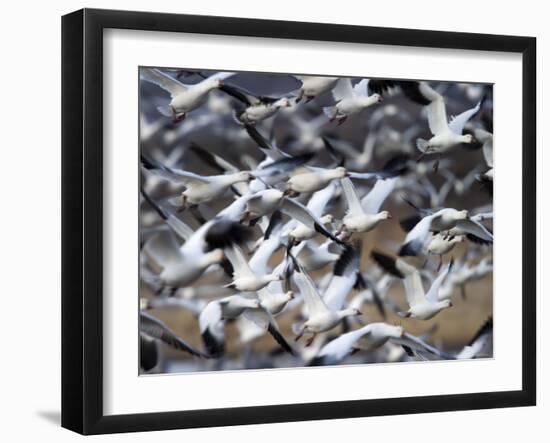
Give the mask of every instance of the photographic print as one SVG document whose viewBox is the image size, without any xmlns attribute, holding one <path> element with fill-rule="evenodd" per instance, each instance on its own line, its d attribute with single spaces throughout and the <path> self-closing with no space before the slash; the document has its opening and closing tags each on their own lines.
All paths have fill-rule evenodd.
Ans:
<svg viewBox="0 0 550 443">
<path fill-rule="evenodd" d="M 183 68 L 139 67 L 139 191 L 140 304 L 139 318 L 140 374 L 154 374 L 408 362 L 493 358 L 493 230 L 493 85 L 430 80 L 335 77 L 255 72 L 225 72 Z"/>
</svg>

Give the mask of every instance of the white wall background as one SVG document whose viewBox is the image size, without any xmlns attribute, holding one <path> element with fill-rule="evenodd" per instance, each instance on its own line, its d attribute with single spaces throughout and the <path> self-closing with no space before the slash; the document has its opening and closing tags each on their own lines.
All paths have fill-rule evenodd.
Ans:
<svg viewBox="0 0 550 443">
<path fill-rule="evenodd" d="M 465 0 L 446 9 L 441 1 L 420 1 L 394 0 L 388 3 L 343 0 L 328 2 L 281 0 L 274 2 L 256 2 L 212 0 L 205 2 L 182 2 L 130 0 L 90 1 L 8 2 L 3 7 L 1 32 L 0 109 L 1 132 L 0 145 L 0 219 L 1 289 L 0 296 L 2 312 L 0 354 L 0 435 L 3 441 L 73 441 L 84 438 L 59 428 L 60 390 L 60 15 L 82 7 L 151 10 L 167 12 L 218 15 L 399 27 L 537 36 L 538 40 L 538 95 L 539 201 L 541 205 L 550 180 L 543 177 L 542 133 L 550 112 L 543 113 L 542 104 L 550 99 L 541 79 L 550 74 L 550 35 L 544 3 L 530 0 L 496 3 Z M 547 421 L 550 411 L 550 385 L 544 376 L 548 372 L 550 328 L 544 317 L 539 314 L 539 372 L 538 407 L 314 422 L 134 434 L 100 437 L 94 441 L 171 441 L 278 442 L 282 439 L 329 441 L 345 438 L 373 441 L 378 438 L 390 442 L 403 440 L 461 442 L 465 439 L 502 441 L 548 434 Z M 548 253 L 539 253 L 539 313 L 544 312 L 549 303 L 542 295 L 550 290 L 550 285 L 540 277 L 550 263 Z M 539 208 L 539 227 L 550 224 L 549 206 Z M 545 230 L 539 228 L 539 252 L 550 243 Z"/>
</svg>

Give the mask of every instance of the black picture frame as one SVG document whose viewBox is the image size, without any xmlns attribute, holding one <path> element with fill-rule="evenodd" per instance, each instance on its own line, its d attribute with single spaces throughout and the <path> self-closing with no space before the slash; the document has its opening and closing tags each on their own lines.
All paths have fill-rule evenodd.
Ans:
<svg viewBox="0 0 550 443">
<path fill-rule="evenodd" d="M 155 13 L 84 9 L 62 17 L 62 417 L 62 426 L 83 434 L 93 434 L 296 421 L 536 405 L 536 106 L 536 38 L 387 28 Z M 103 414 L 103 304 L 102 299 L 103 277 L 103 180 L 103 112 L 103 30 L 108 28 L 310 40 L 508 52 L 521 54 L 523 67 L 523 136 L 522 145 L 523 167 L 523 215 L 522 350 L 522 389 L 515 391 L 446 395 L 233 408 L 107 416 Z"/>
</svg>

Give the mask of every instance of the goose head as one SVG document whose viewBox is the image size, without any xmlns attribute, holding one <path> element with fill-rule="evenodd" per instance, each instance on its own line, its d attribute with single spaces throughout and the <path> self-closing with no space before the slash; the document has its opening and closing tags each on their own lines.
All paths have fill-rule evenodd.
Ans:
<svg viewBox="0 0 550 443">
<path fill-rule="evenodd" d="M 389 211 L 381 211 L 378 215 L 379 219 L 381 220 L 385 220 L 392 219 L 392 217 Z"/>
<path fill-rule="evenodd" d="M 289 99 L 285 97 L 276 101 L 274 104 L 275 107 L 278 108 L 290 107 L 291 105 L 291 103 Z"/>
<path fill-rule="evenodd" d="M 337 179 L 342 178 L 348 177 L 350 175 L 349 174 L 346 168 L 341 166 L 330 170 L 332 176 Z"/>
<path fill-rule="evenodd" d="M 364 98 L 364 102 L 365 106 L 370 106 L 375 104 L 380 103 L 384 100 L 383 99 L 381 95 L 377 93 L 376 93 Z"/>
<path fill-rule="evenodd" d="M 235 174 L 235 180 L 237 180 L 237 182 L 247 182 L 251 181 L 254 177 L 253 176 L 250 172 L 246 171 L 242 171 Z"/>
<path fill-rule="evenodd" d="M 380 328 L 382 334 L 387 337 L 390 338 L 400 338 L 404 336 L 405 332 L 404 328 L 401 326 L 392 325 L 384 323 L 380 323 L 382 324 L 379 324 L 379 330 Z"/>
<path fill-rule="evenodd" d="M 324 225 L 333 223 L 334 219 L 333 215 L 331 214 L 326 214 L 320 218 L 320 220 Z"/>
<path fill-rule="evenodd" d="M 359 309 L 353 308 L 348 308 L 338 312 L 338 313 L 341 319 L 342 318 L 354 316 L 360 316 L 363 314 L 362 313 Z"/>
<path fill-rule="evenodd" d="M 470 144 L 475 142 L 475 139 L 473 135 L 471 134 L 465 134 L 460 137 L 460 141 L 463 143 Z"/>
</svg>

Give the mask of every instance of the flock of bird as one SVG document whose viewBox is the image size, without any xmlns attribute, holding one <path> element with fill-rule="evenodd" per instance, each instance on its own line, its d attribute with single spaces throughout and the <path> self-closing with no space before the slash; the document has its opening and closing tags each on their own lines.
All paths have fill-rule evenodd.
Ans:
<svg viewBox="0 0 550 443">
<path fill-rule="evenodd" d="M 278 74 L 211 72 L 144 67 L 140 71 L 140 366 L 143 373 L 166 371 L 165 358 L 169 350 L 185 362 L 184 369 L 195 371 L 445 359 L 492 357 L 492 315 L 487 315 L 459 348 L 432 340 L 440 323 L 415 336 L 403 325 L 435 319 L 452 306 L 457 293 L 466 304 L 477 296 L 466 292 L 466 284 L 492 275 L 492 183 L 493 179 L 492 88 L 488 85 L 381 79 L 358 79 Z M 394 294 L 396 288 L 404 288 L 406 307 Z M 171 313 L 171 321 L 161 319 L 158 312 Z M 174 330 L 194 331 L 188 338 Z M 362 314 L 370 306 L 375 315 Z M 458 110 L 458 115 L 450 116 L 449 109 Z"/>
</svg>

